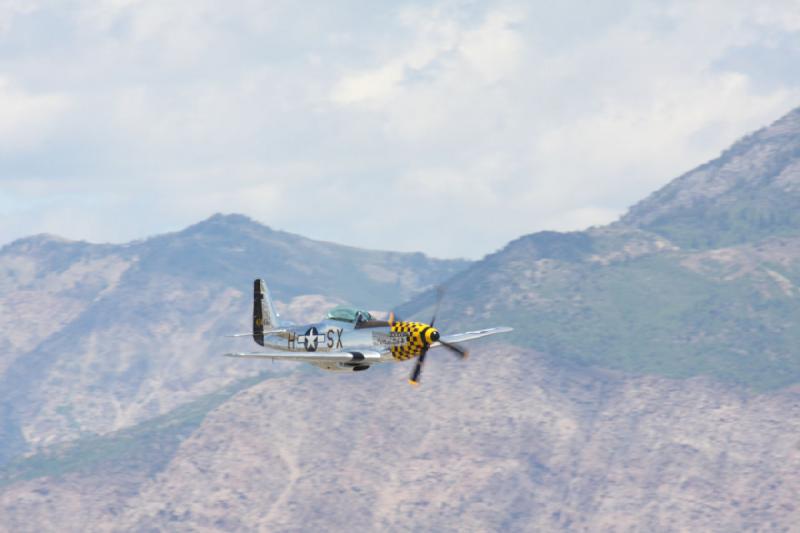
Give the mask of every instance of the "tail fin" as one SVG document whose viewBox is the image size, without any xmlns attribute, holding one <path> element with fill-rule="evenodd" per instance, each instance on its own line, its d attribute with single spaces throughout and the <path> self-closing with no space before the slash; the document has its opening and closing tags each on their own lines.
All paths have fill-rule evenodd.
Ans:
<svg viewBox="0 0 800 533">
<path fill-rule="evenodd" d="M 260 279 L 255 279 L 254 284 L 253 330 L 253 338 L 257 344 L 264 346 L 264 332 L 265 328 L 269 330 L 278 327 L 278 316 L 274 309 L 266 284 Z"/>
</svg>

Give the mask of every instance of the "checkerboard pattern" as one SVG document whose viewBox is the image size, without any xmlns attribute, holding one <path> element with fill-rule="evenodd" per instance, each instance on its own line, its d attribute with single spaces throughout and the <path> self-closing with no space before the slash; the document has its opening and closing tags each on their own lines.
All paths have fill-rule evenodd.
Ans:
<svg viewBox="0 0 800 533">
<path fill-rule="evenodd" d="M 413 322 L 395 322 L 391 327 L 392 332 L 407 333 L 407 340 L 404 345 L 396 346 L 392 346 L 390 350 L 394 358 L 402 361 L 414 358 L 420 355 L 425 345 L 422 335 L 423 331 L 430 326 L 425 324 Z"/>
</svg>

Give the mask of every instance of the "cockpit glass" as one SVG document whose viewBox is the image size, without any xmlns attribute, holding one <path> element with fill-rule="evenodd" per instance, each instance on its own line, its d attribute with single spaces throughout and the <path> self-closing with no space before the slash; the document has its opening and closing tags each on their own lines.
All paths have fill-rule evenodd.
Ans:
<svg viewBox="0 0 800 533">
<path fill-rule="evenodd" d="M 346 306 L 339 306 L 327 312 L 327 319 L 343 321 L 353 323 L 374 319 L 368 311 Z"/>
</svg>

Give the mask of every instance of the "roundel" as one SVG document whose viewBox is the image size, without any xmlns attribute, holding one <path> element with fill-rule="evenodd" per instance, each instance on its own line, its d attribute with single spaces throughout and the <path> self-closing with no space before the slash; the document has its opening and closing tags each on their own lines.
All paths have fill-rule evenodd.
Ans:
<svg viewBox="0 0 800 533">
<path fill-rule="evenodd" d="M 318 330 L 314 327 L 310 327 L 306 332 L 304 338 L 304 346 L 306 351 L 313 352 L 317 350 L 318 344 Z"/>
</svg>

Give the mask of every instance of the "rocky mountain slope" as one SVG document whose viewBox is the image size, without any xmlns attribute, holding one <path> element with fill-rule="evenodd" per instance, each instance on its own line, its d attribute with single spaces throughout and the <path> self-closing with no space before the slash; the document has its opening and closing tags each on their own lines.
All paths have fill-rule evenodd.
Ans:
<svg viewBox="0 0 800 533">
<path fill-rule="evenodd" d="M 419 390 L 407 386 L 405 366 L 374 374 L 293 376 L 269 379 L 246 389 L 214 408 L 179 446 L 166 443 L 162 426 L 149 427 L 147 442 L 163 442 L 146 453 L 134 435 L 122 433 L 91 442 L 95 450 L 112 450 L 79 462 L 86 454 L 63 449 L 28 459 L 6 476 L 0 500 L 0 527 L 10 530 L 111 531 L 303 531 L 488 531 L 497 530 L 528 531 L 789 531 L 800 519 L 796 495 L 800 489 L 800 394 L 790 391 L 758 395 L 704 379 L 676 380 L 654 377 L 635 377 L 559 364 L 541 354 L 500 345 L 484 345 L 462 364 L 443 352 L 432 352 L 425 383 Z"/>
<path fill-rule="evenodd" d="M 718 158 L 678 178 L 636 205 L 621 220 L 622 224 L 641 228 L 664 236 L 684 248 L 717 248 L 785 234 L 795 235 L 800 227 L 800 110 L 796 109 L 771 125 L 740 140 Z"/>
<path fill-rule="evenodd" d="M 794 213 L 795 186 L 800 180 L 800 112 L 796 111 L 649 197 L 614 225 L 570 233 L 545 232 L 524 236 L 475 264 L 433 261 L 417 255 L 360 252 L 273 232 L 240 217 L 218 217 L 183 232 L 121 247 L 96 247 L 41 237 L 16 243 L 0 250 L 1 315 L 11 330 L 4 345 L 0 431 L 7 460 L 0 470 L 0 529 L 24 530 L 342 530 L 791 531 L 799 521 L 800 459 L 800 227 Z M 285 314 L 302 314 L 340 299 L 389 307 L 401 297 L 413 297 L 398 313 L 428 319 L 435 301 L 434 292 L 412 293 L 446 279 L 447 292 L 436 324 L 442 331 L 495 324 L 517 328 L 499 344 L 479 344 L 465 363 L 432 353 L 421 390 L 406 386 L 409 364 L 340 376 L 311 371 L 280 376 L 261 363 L 232 365 L 217 358 L 219 333 L 246 329 L 253 262 L 261 265 Z M 50 316 L 52 305 L 70 314 Z M 39 453 L 17 454 L 40 445 Z"/>
<path fill-rule="evenodd" d="M 767 391 L 800 382 L 800 198 L 800 109 L 764 129 L 742 140 L 717 159 L 677 179 L 636 206 L 615 225 L 571 233 L 543 232 L 522 237 L 451 279 L 441 313 L 443 324 L 459 328 L 501 322 L 515 327 L 514 343 L 548 353 L 561 359 L 644 374 L 653 373 L 673 377 L 705 375 Z M 429 291 L 399 310 L 412 316 L 427 317 L 435 297 Z"/>
<path fill-rule="evenodd" d="M 175 406 L 216 390 L 238 379 L 257 374 L 264 365 L 251 362 L 232 363 L 219 356 L 233 346 L 250 347 L 246 339 L 225 339 L 223 334 L 249 331 L 252 278 L 259 274 L 268 280 L 280 312 L 294 320 L 319 318 L 326 308 L 345 301 L 384 310 L 462 269 L 466 261 L 434 260 L 423 255 L 369 251 L 312 240 L 272 230 L 240 215 L 217 216 L 182 231 L 124 245 L 97 245 L 41 235 L 11 243 L 0 250 L 0 376 L 0 462 L 36 446 L 91 433 L 105 433 L 172 410 Z"/>
</svg>

